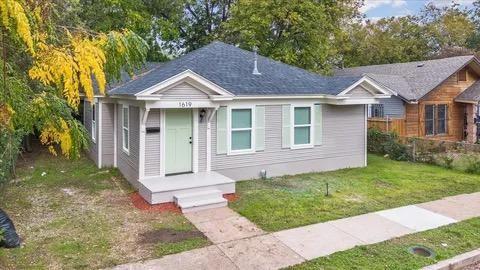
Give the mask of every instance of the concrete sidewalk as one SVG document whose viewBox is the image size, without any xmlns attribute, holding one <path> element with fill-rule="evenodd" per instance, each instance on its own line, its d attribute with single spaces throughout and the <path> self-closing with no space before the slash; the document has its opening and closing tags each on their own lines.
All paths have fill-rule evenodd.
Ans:
<svg viewBox="0 0 480 270">
<path fill-rule="evenodd" d="M 213 209 L 186 215 L 189 220 L 215 244 L 208 247 L 166 256 L 160 259 L 137 263 L 118 266 L 114 269 L 265 269 L 277 269 L 297 264 L 301 262 L 352 248 L 358 245 L 368 245 L 408 234 L 431 229 L 474 217 L 480 216 L 480 192 L 449 197 L 439 200 L 416 205 L 412 205 L 316 224 L 301 227 L 267 234 L 245 218 L 228 208 Z"/>
</svg>

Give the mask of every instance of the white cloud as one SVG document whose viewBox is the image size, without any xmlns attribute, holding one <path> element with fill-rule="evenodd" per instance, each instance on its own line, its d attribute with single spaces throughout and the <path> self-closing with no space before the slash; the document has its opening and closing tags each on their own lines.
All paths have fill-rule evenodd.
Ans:
<svg viewBox="0 0 480 270">
<path fill-rule="evenodd" d="M 452 3 L 456 3 L 462 5 L 470 5 L 475 1 L 473 0 L 436 0 L 432 1 L 429 1 L 429 3 L 433 3 L 435 6 L 439 7 L 443 7 L 452 5 Z"/>
<path fill-rule="evenodd" d="M 361 12 L 365 13 L 366 12 L 370 10 L 374 9 L 380 6 L 389 6 L 399 8 L 397 7 L 402 7 L 407 5 L 407 1 L 405 0 L 364 0 L 364 4 L 361 8 Z"/>
</svg>

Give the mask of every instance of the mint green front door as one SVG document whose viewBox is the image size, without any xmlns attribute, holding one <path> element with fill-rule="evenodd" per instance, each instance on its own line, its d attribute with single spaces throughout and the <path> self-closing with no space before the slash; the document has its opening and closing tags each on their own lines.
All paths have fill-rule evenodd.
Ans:
<svg viewBox="0 0 480 270">
<path fill-rule="evenodd" d="M 166 168 L 165 169 L 166 174 L 183 173 L 192 171 L 192 144 L 193 140 L 192 131 L 192 110 L 188 109 L 167 109 L 166 114 L 165 153 L 166 162 L 165 163 Z"/>
</svg>

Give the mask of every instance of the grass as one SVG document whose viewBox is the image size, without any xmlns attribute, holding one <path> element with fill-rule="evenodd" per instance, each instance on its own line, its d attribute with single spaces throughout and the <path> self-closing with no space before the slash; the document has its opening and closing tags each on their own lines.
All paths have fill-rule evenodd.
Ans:
<svg viewBox="0 0 480 270">
<path fill-rule="evenodd" d="M 237 192 L 241 198 L 231 205 L 232 208 L 255 223 L 266 231 L 275 231 L 362 214 L 374 211 L 434 200 L 453 195 L 480 191 L 480 175 L 466 173 L 447 169 L 437 166 L 394 161 L 375 155 L 368 155 L 368 167 L 362 168 L 347 169 L 322 173 L 313 173 L 281 177 L 260 181 L 245 181 L 237 183 Z M 326 186 L 328 182 L 330 196 L 326 196 Z"/>
<path fill-rule="evenodd" d="M 15 223 L 17 231 L 24 241 L 22 247 L 17 249 L 0 249 L 0 269 L 92 269 L 109 267 L 124 263 L 154 258 L 211 244 L 182 214 L 141 211 L 132 206 L 129 195 L 133 190 L 115 169 L 98 169 L 91 161 L 84 157 L 74 161 L 66 160 L 60 157 L 53 157 L 41 150 L 19 161 L 16 179 L 0 188 L 1 207 L 8 213 Z"/>
<path fill-rule="evenodd" d="M 327 257 L 323 257 L 289 268 L 293 270 L 320 269 L 376 269 L 380 270 L 387 269 L 418 269 L 472 250 L 480 246 L 480 218 L 476 218 L 451 225 L 394 239 L 384 242 L 376 244 L 356 247 L 346 251 L 335 253 Z M 434 251 L 436 255 L 432 258 L 421 257 L 417 255 L 413 255 L 408 252 L 408 248 L 416 245 L 420 245 L 428 247 Z"/>
</svg>

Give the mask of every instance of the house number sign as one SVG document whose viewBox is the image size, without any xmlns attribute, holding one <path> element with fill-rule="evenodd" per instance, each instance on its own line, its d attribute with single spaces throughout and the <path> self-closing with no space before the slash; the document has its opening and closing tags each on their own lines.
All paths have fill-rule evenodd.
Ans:
<svg viewBox="0 0 480 270">
<path fill-rule="evenodd" d="M 182 108 L 189 108 L 193 106 L 193 103 L 189 101 L 182 101 L 178 102 L 179 107 Z"/>
</svg>

